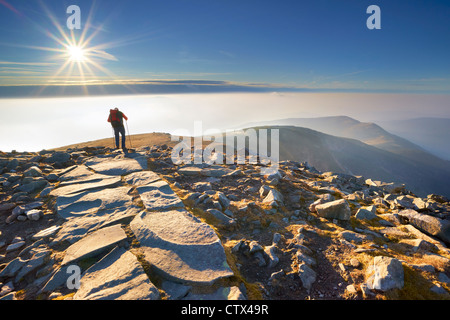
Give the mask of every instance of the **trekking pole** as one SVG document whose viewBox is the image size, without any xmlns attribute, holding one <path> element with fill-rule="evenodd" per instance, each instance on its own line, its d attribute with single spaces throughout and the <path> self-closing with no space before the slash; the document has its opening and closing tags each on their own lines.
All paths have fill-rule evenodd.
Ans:
<svg viewBox="0 0 450 320">
<path fill-rule="evenodd" d="M 127 120 L 125 120 L 128 134 L 128 138 L 130 146 L 130 149 L 134 148 L 132 146 L 130 135 L 130 132 L 129 132 Z"/>
<path fill-rule="evenodd" d="M 112 133 L 112 135 L 113 147 L 111 148 L 115 149 L 115 133 L 113 127 L 111 127 Z"/>
</svg>

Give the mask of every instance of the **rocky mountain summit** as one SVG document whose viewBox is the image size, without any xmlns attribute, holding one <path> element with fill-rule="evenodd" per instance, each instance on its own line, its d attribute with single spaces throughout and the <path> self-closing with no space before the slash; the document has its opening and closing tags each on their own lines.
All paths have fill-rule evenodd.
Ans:
<svg viewBox="0 0 450 320">
<path fill-rule="evenodd" d="M 149 147 L 141 147 L 126 154 L 104 147 L 90 147 L 32 153 L 0 153 L 0 300 L 59 299 L 133 299 L 166 300 L 227 299 L 450 299 L 450 202 L 444 197 L 432 194 L 424 198 L 418 197 L 401 185 L 333 172 L 320 172 L 306 163 L 281 161 L 276 171 L 268 175 L 261 175 L 261 165 L 173 165 L 171 158 L 171 148 L 166 145 L 156 145 Z"/>
</svg>

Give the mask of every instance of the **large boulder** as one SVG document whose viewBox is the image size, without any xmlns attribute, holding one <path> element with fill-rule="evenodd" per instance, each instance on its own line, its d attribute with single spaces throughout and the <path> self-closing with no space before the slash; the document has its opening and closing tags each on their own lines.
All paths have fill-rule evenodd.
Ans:
<svg viewBox="0 0 450 320">
<path fill-rule="evenodd" d="M 345 199 L 341 199 L 334 201 L 316 205 L 315 209 L 319 216 L 326 218 L 342 220 L 349 220 L 351 215 L 351 211 L 349 205 Z"/>
<path fill-rule="evenodd" d="M 375 290 L 386 291 L 397 288 L 399 289 L 403 288 L 404 284 L 404 272 L 402 264 L 398 259 L 388 257 L 384 256 L 378 256 L 374 257 L 372 265 L 368 268 L 367 272 L 369 276 L 367 283 L 369 289 Z"/>
<path fill-rule="evenodd" d="M 277 190 L 272 188 L 267 192 L 267 194 L 263 200 L 263 203 L 267 203 L 272 205 L 273 206 L 283 205 L 283 197 L 281 193 Z"/>
<path fill-rule="evenodd" d="M 418 213 L 417 211 L 410 209 L 406 209 L 408 210 L 403 210 L 398 213 L 399 217 L 404 220 L 404 222 L 410 223 L 412 225 L 430 235 L 437 237 L 445 242 L 450 243 L 450 221 L 440 219 L 426 214 Z"/>
</svg>

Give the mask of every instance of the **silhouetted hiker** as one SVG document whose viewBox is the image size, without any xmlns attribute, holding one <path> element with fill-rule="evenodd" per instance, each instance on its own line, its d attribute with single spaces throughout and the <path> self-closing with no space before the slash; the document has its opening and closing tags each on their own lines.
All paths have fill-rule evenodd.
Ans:
<svg viewBox="0 0 450 320">
<path fill-rule="evenodd" d="M 122 137 L 122 148 L 124 152 L 127 152 L 126 146 L 125 142 L 126 138 L 125 128 L 123 124 L 123 119 L 124 117 L 127 121 L 129 119 L 117 108 L 110 110 L 110 113 L 107 121 L 110 122 L 114 130 L 115 139 L 115 143 L 117 150 L 119 147 L 119 132 Z"/>
</svg>

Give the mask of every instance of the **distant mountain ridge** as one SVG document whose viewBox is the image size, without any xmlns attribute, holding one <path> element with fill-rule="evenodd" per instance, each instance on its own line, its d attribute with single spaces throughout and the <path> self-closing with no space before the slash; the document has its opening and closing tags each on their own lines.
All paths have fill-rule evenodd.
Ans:
<svg viewBox="0 0 450 320">
<path fill-rule="evenodd" d="M 379 122 L 379 125 L 394 134 L 404 138 L 420 146 L 426 150 L 446 160 L 450 160 L 450 118 L 437 118 L 423 117 L 412 119 Z"/>
<path fill-rule="evenodd" d="M 430 154 L 421 148 L 406 140 L 391 134 L 377 125 L 369 123 L 363 123 L 348 117 L 329 117 L 310 121 L 309 126 L 322 124 L 321 129 L 325 131 L 348 136 L 346 137 L 333 135 L 307 128 L 285 124 L 291 122 L 304 125 L 308 119 L 286 119 L 278 121 L 280 125 L 250 126 L 246 128 L 262 129 L 278 129 L 280 133 L 279 138 L 280 160 L 306 161 L 322 172 L 330 171 L 363 176 L 367 179 L 401 183 L 418 195 L 423 196 L 434 193 L 450 197 L 450 162 L 441 159 Z M 177 143 L 170 140 L 170 134 L 154 133 L 131 136 L 133 147 L 146 146 L 150 145 L 157 140 L 159 144 L 165 143 L 172 146 Z M 112 138 L 94 142 L 89 142 L 89 146 L 102 145 L 112 146 Z M 360 140 L 349 137 L 359 137 Z"/>
<path fill-rule="evenodd" d="M 350 117 L 346 116 L 333 116 L 331 117 L 307 118 L 290 118 L 246 124 L 245 127 L 268 125 L 284 125 L 308 128 L 327 134 L 340 137 L 355 139 L 372 146 L 401 156 L 422 164 L 435 167 L 444 170 L 450 170 L 450 161 L 442 159 L 431 153 L 421 146 L 417 145 L 406 139 L 398 136 L 387 131 L 375 123 L 361 122 Z M 448 130 L 446 142 L 450 144 L 450 120 Z M 443 135 L 440 140 L 446 140 Z"/>
<path fill-rule="evenodd" d="M 403 183 L 416 194 L 423 196 L 434 193 L 450 196 L 450 167 L 449 162 L 438 158 L 419 148 L 414 148 L 412 143 L 400 138 L 396 141 L 403 142 L 398 146 L 406 151 L 395 152 L 370 145 L 358 140 L 334 136 L 310 129 L 293 126 L 280 126 L 279 125 L 251 127 L 255 129 L 279 129 L 280 135 L 280 160 L 306 161 L 321 171 L 331 171 L 356 175 L 361 175 L 367 178 L 389 182 Z M 393 142 L 384 144 L 392 148 Z"/>
</svg>

